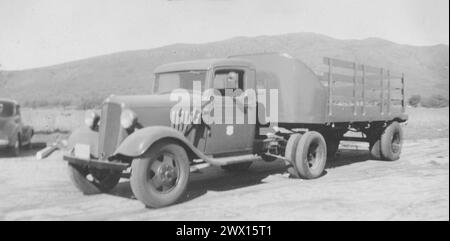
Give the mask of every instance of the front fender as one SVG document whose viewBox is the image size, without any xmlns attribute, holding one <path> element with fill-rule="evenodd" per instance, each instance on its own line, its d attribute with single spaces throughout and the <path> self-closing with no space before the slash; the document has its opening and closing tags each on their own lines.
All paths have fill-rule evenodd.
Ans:
<svg viewBox="0 0 450 241">
<path fill-rule="evenodd" d="M 68 150 L 69 150 L 73 149 L 76 144 L 85 144 L 90 146 L 90 151 L 92 156 L 97 157 L 98 155 L 98 146 L 99 134 L 88 127 L 84 126 L 77 129 L 72 132 L 68 140 L 68 144 L 67 146 Z"/>
<path fill-rule="evenodd" d="M 130 157 L 137 157 L 143 155 L 151 146 L 153 144 L 159 140 L 167 138 L 171 138 L 180 141 L 186 147 L 190 149 L 186 151 L 191 151 L 199 157 L 203 159 L 209 159 L 205 155 L 194 146 L 192 144 L 183 134 L 176 130 L 172 128 L 164 126 L 154 126 L 148 127 L 136 131 L 125 139 L 119 146 L 113 155 L 122 155 Z"/>
</svg>

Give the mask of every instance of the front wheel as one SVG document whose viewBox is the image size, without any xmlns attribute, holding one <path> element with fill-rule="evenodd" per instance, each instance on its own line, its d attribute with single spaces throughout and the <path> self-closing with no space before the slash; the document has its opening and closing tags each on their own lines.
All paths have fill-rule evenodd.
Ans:
<svg viewBox="0 0 450 241">
<path fill-rule="evenodd" d="M 162 141 L 152 146 L 142 157 L 132 161 L 132 172 L 130 180 L 131 187 L 135 197 L 148 207 L 156 208 L 171 205 L 180 199 L 186 189 L 190 172 L 189 159 L 186 152 L 183 147 L 175 143 L 166 141 Z"/>
<path fill-rule="evenodd" d="M 298 142 L 295 155 L 294 165 L 295 169 L 298 173 L 299 177 L 305 179 L 312 179 L 317 178 L 321 176 L 324 170 L 327 158 L 327 148 L 325 140 L 321 134 L 315 131 L 310 131 L 301 136 L 300 140 Z"/>
<path fill-rule="evenodd" d="M 14 155 L 16 157 L 20 156 L 21 152 L 21 141 L 20 136 L 18 136 L 14 143 L 14 144 L 11 148 L 12 155 Z"/>
</svg>

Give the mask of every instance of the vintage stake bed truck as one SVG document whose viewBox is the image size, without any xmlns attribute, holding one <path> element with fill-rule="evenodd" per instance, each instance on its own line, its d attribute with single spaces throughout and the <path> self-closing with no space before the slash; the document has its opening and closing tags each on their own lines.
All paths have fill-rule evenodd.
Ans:
<svg viewBox="0 0 450 241">
<path fill-rule="evenodd" d="M 130 177 L 131 188 L 137 199 L 150 207 L 159 207 L 172 204 L 181 198 L 186 188 L 190 172 L 198 165 L 216 165 L 230 171 L 245 170 L 255 160 L 272 161 L 276 159 L 284 160 L 291 175 L 298 178 L 309 179 L 320 177 L 324 170 L 326 161 L 334 156 L 341 140 L 368 142 L 373 158 L 393 161 L 399 159 L 403 135 L 400 123 L 406 122 L 403 75 L 395 75 L 387 70 L 329 58 L 324 58 L 324 65 L 327 69 L 323 75 L 318 76 L 304 64 L 286 54 L 271 53 L 234 56 L 222 59 L 211 59 L 168 64 L 156 68 L 153 94 L 142 96 L 111 96 L 104 102 L 100 112 L 90 111 L 86 113 L 86 126 L 74 131 L 69 139 L 67 151 L 63 159 L 67 161 L 71 177 L 76 187 L 86 194 L 109 191 L 116 185 L 121 177 Z M 170 97 L 172 90 L 182 88 L 193 91 L 193 81 L 200 81 L 203 89 L 215 89 L 224 96 L 225 90 L 274 89 L 278 91 L 276 106 L 264 105 L 262 99 L 255 105 L 233 101 L 230 106 L 249 120 L 244 124 L 231 123 L 209 124 L 203 121 L 190 124 L 171 121 L 171 114 L 180 119 L 189 116 L 205 115 L 214 111 L 207 103 L 223 96 L 218 95 L 211 99 L 201 99 L 201 110 L 175 111 L 171 108 L 178 103 Z M 278 118 L 275 126 L 269 113 L 278 106 Z M 344 136 L 347 131 L 362 132 L 360 138 Z M 227 82 L 227 76 L 232 76 L 234 81 Z"/>
</svg>

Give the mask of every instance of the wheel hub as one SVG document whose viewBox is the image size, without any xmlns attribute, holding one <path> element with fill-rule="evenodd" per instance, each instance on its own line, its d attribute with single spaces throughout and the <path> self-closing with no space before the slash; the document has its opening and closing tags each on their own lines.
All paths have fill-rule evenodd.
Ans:
<svg viewBox="0 0 450 241">
<path fill-rule="evenodd" d="M 169 184 L 173 183 L 174 179 L 175 181 L 177 177 L 175 170 L 173 166 L 162 164 L 158 171 L 158 175 L 159 175 L 161 179 L 164 184 Z"/>
</svg>

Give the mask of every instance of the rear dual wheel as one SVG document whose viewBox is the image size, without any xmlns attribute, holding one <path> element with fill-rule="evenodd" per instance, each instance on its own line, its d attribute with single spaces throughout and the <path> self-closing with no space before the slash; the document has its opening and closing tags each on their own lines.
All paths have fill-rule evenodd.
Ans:
<svg viewBox="0 0 450 241">
<path fill-rule="evenodd" d="M 187 154 L 184 148 L 175 143 L 167 141 L 162 141 L 155 144 L 140 158 L 133 160 L 132 165 L 132 172 L 130 180 L 131 187 L 135 197 L 148 207 L 156 208 L 170 205 L 179 200 L 184 193 L 186 189 L 190 172 L 189 159 Z"/>
<path fill-rule="evenodd" d="M 285 155 L 289 163 L 288 172 L 294 177 L 306 179 L 313 179 L 321 176 L 324 170 L 327 158 L 327 146 L 325 140 L 321 134 L 315 131 L 311 131 L 303 134 L 304 135 L 296 134 L 292 135 L 288 141 L 286 148 Z"/>
<path fill-rule="evenodd" d="M 394 121 L 385 128 L 381 134 L 371 138 L 372 139 L 369 146 L 371 154 L 375 159 L 391 161 L 399 160 L 400 156 L 403 142 L 403 130 L 398 122 Z"/>
</svg>

